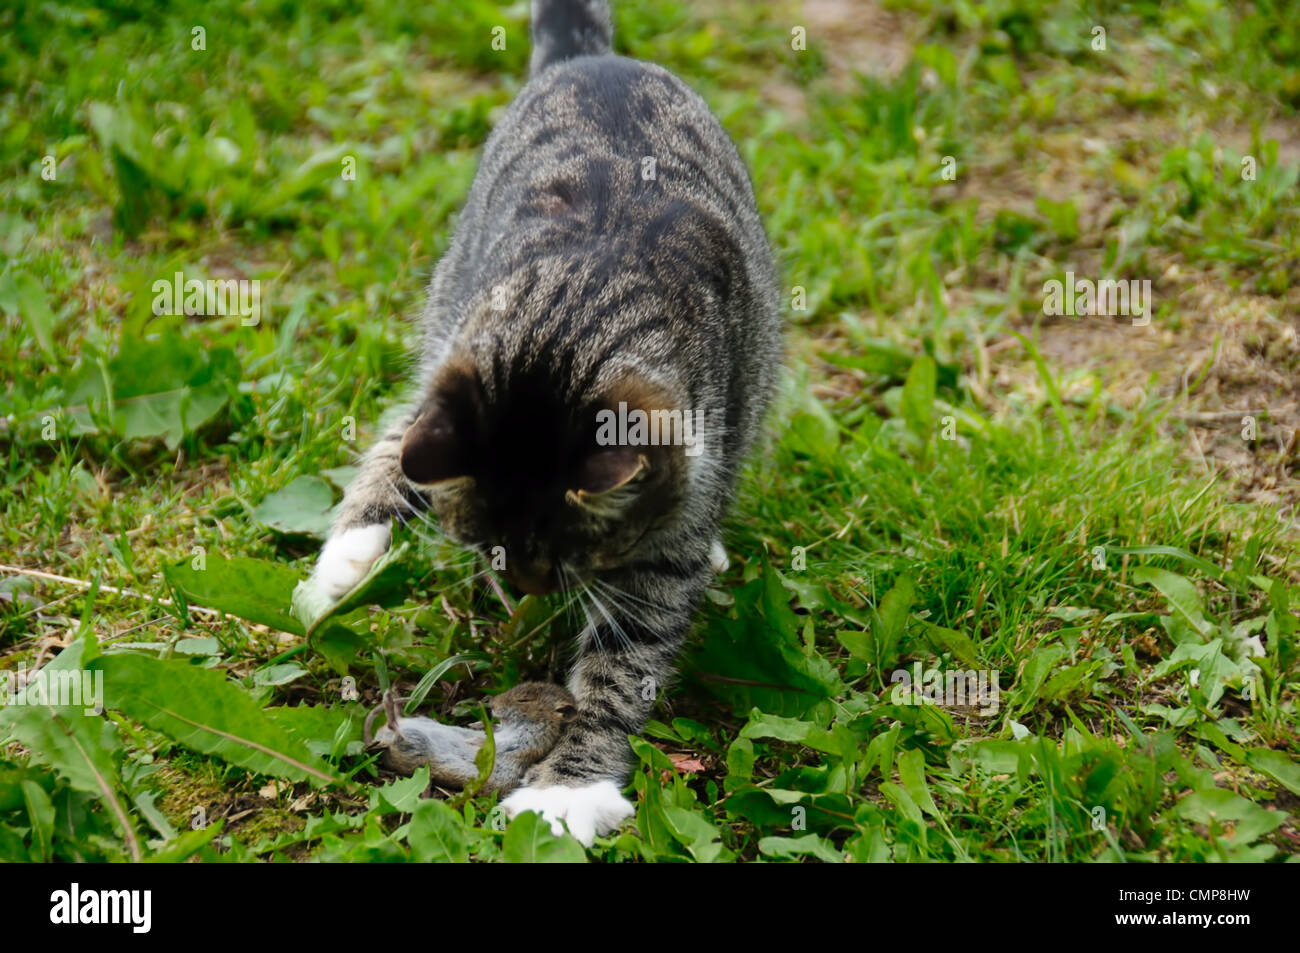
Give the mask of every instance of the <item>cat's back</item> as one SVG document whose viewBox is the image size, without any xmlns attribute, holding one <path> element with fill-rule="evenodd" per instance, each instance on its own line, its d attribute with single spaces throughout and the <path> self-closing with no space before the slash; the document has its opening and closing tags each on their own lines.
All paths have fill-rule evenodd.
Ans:
<svg viewBox="0 0 1300 953">
<path fill-rule="evenodd" d="M 662 164 L 694 154 L 697 158 L 725 164 L 741 174 L 745 192 L 750 190 L 736 149 L 702 98 L 674 74 L 657 65 L 616 55 L 585 56 L 558 64 L 529 81 L 498 124 L 484 152 L 483 172 L 489 176 L 516 170 L 508 164 L 517 157 L 530 156 L 539 161 L 577 155 L 576 150 L 591 160 L 600 157 L 633 161 L 645 181 L 662 181 L 669 190 L 690 180 L 659 175 Z"/>
<path fill-rule="evenodd" d="M 530 80 L 505 113 L 489 139 L 466 207 L 465 224 L 480 231 L 486 241 L 477 242 L 480 262 L 490 250 L 508 254 L 514 246 L 544 247 L 547 232 L 557 241 L 589 241 L 618 236 L 625 242 L 637 232 L 656 231 L 684 217 L 706 215 L 734 238 L 749 263 L 765 262 L 768 252 L 749 177 L 736 148 L 702 98 L 674 74 L 654 64 L 609 54 L 583 57 L 559 63 Z"/>
</svg>

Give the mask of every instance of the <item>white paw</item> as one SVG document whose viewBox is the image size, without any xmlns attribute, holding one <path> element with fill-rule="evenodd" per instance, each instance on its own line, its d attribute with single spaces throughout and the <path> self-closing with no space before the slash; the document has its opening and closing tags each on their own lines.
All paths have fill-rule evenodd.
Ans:
<svg viewBox="0 0 1300 953">
<path fill-rule="evenodd" d="M 721 574 L 727 571 L 730 564 L 726 553 L 720 540 L 716 539 L 711 544 L 709 559 L 712 567 L 715 573 Z"/>
<path fill-rule="evenodd" d="M 391 527 L 385 523 L 370 526 L 354 527 L 328 539 L 321 552 L 311 578 L 312 585 L 332 603 L 336 603 L 363 579 L 377 559 L 387 551 L 391 543 Z"/>
<path fill-rule="evenodd" d="M 591 846 L 596 836 L 602 836 L 616 829 L 622 821 L 635 813 L 635 807 L 621 795 L 619 787 L 613 781 L 603 780 L 586 786 L 574 787 L 559 786 L 522 788 L 509 795 L 501 804 L 510 819 L 521 813 L 534 810 L 550 823 L 553 834 L 559 836 L 565 831 L 561 821 L 567 822 L 569 833 L 587 847 Z"/>
</svg>

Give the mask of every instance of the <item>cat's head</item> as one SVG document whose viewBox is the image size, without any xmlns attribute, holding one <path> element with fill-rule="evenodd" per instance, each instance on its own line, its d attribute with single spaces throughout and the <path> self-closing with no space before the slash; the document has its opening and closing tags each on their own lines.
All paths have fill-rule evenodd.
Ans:
<svg viewBox="0 0 1300 953">
<path fill-rule="evenodd" d="M 682 420 L 680 402 L 671 389 L 632 370 L 606 374 L 584 394 L 571 393 L 572 371 L 539 359 L 505 372 L 497 363 L 461 355 L 446 361 L 427 389 L 417 417 L 402 439 L 400 462 L 405 476 L 428 491 L 432 510 L 446 535 L 483 553 L 517 587 L 529 593 L 551 592 L 627 562 L 656 525 L 671 517 L 683 500 L 689 445 L 662 440 L 652 444 L 630 427 L 640 420 Z"/>
</svg>

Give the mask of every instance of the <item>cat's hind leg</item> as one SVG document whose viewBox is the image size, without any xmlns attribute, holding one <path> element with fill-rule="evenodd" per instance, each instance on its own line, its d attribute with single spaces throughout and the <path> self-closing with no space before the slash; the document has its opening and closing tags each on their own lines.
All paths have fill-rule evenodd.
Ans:
<svg viewBox="0 0 1300 953">
<path fill-rule="evenodd" d="M 730 563 L 726 552 L 720 539 L 715 538 L 711 544 L 709 556 L 710 565 L 713 571 L 717 574 L 725 573 L 730 568 Z"/>
</svg>

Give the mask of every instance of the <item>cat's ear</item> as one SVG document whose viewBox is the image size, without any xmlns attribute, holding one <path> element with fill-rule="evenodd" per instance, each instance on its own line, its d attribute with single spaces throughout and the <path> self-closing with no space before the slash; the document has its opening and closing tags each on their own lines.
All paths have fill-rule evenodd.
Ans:
<svg viewBox="0 0 1300 953">
<path fill-rule="evenodd" d="M 584 461 L 579 473 L 577 489 L 593 495 L 604 493 L 624 485 L 639 477 L 650 465 L 647 457 L 635 447 L 619 446 L 598 449 L 590 454 Z"/>
<path fill-rule="evenodd" d="M 414 484 L 427 486 L 465 474 L 461 459 L 462 436 L 458 433 L 453 415 L 435 402 L 426 406 L 404 435 L 400 451 L 400 463 L 403 474 Z"/>
<path fill-rule="evenodd" d="M 571 503 L 582 504 L 593 498 L 602 496 L 642 478 L 648 474 L 651 466 L 649 458 L 636 447 L 618 446 L 596 449 L 583 460 L 576 477 L 577 486 L 566 493 L 566 497 Z"/>
<path fill-rule="evenodd" d="M 469 474 L 469 448 L 471 444 L 474 415 L 468 402 L 472 401 L 471 383 L 460 370 L 452 370 L 442 376 L 404 436 L 400 447 L 400 464 L 403 474 L 415 485 L 429 485 L 465 476 Z"/>
</svg>

